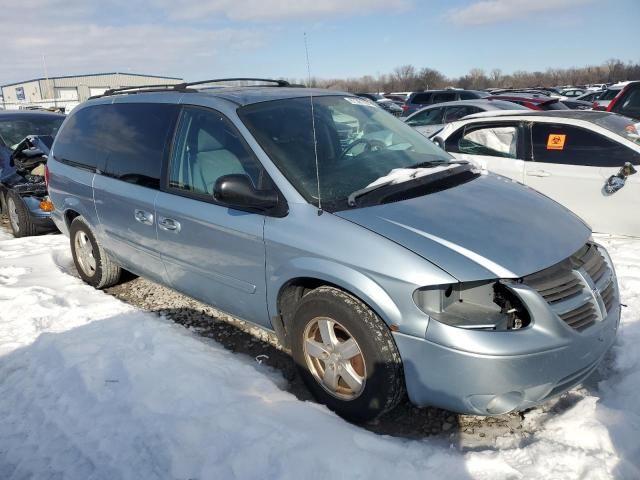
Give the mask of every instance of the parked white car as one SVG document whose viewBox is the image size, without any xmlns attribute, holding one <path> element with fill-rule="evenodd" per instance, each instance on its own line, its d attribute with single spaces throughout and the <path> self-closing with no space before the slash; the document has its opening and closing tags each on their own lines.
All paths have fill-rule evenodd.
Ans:
<svg viewBox="0 0 640 480">
<path fill-rule="evenodd" d="M 626 117 L 606 112 L 571 110 L 550 112 L 516 112 L 491 118 L 481 115 L 473 115 L 463 120 L 446 125 L 433 139 L 456 158 L 474 161 L 487 169 L 518 181 L 543 193 L 569 208 L 582 218 L 597 232 L 640 237 L 640 173 L 635 173 L 640 167 L 640 124 Z"/>
</svg>

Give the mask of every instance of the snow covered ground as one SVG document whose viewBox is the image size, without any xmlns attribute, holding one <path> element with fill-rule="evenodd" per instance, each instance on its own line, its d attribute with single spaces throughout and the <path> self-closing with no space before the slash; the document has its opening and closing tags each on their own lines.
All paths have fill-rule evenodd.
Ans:
<svg viewBox="0 0 640 480">
<path fill-rule="evenodd" d="M 409 440 L 377 435 L 347 423 L 316 403 L 300 401 L 284 390 L 281 376 L 249 357 L 234 354 L 158 316 L 144 312 L 85 285 L 74 276 L 66 237 L 58 235 L 15 240 L 0 229 L 0 479 L 199 479 L 397 479 L 432 478 L 463 479 L 566 479 L 640 478 L 640 241 L 603 238 L 617 266 L 624 301 L 623 324 L 616 347 L 600 372 L 600 382 L 571 393 L 561 401 L 527 412 L 524 421 L 536 433 L 500 436 L 492 448 L 463 452 L 448 436 Z"/>
</svg>

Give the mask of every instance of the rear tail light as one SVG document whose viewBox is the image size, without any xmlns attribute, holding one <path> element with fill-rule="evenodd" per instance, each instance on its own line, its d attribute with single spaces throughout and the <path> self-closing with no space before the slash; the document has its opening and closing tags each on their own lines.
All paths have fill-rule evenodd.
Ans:
<svg viewBox="0 0 640 480">
<path fill-rule="evenodd" d="M 46 164 L 45 163 L 44 177 L 45 185 L 48 189 L 49 179 L 49 170 Z"/>
<path fill-rule="evenodd" d="M 404 104 L 403 106 L 402 104 L 402 109 L 405 114 L 409 109 L 410 107 L 408 105 Z"/>
</svg>

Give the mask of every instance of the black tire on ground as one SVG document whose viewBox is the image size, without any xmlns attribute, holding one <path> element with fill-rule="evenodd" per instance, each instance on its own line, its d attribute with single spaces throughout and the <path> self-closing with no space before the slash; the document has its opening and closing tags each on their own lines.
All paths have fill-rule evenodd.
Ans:
<svg viewBox="0 0 640 480">
<path fill-rule="evenodd" d="M 38 234 L 38 228 L 35 224 L 31 222 L 30 215 L 28 208 L 21 197 L 13 191 L 9 190 L 6 197 L 7 214 L 13 235 L 17 238 L 36 235 Z"/>
<path fill-rule="evenodd" d="M 368 306 L 353 296 L 334 287 L 322 286 L 306 294 L 300 301 L 296 309 L 291 327 L 292 353 L 303 380 L 316 399 L 346 419 L 355 422 L 364 422 L 375 418 L 393 409 L 405 397 L 405 386 L 402 362 L 389 328 Z M 337 331 L 340 335 L 340 325 L 347 330 L 347 337 L 351 337 L 356 341 L 361 352 L 364 365 L 364 386 L 359 395 L 351 399 L 338 398 L 327 390 L 314 375 L 306 359 L 304 343 L 305 335 L 309 335 L 308 327 L 321 318 L 328 318 L 338 322 Z"/>
<path fill-rule="evenodd" d="M 104 250 L 96 239 L 89 226 L 82 217 L 76 217 L 72 222 L 69 229 L 71 250 L 75 266 L 81 278 L 87 283 L 99 289 L 115 285 L 119 281 L 121 274 L 121 269 L 110 257 Z M 83 266 L 82 262 L 83 256 L 80 247 L 76 247 L 76 239 L 85 245 L 91 256 L 95 262 L 93 268 L 87 265 Z"/>
</svg>

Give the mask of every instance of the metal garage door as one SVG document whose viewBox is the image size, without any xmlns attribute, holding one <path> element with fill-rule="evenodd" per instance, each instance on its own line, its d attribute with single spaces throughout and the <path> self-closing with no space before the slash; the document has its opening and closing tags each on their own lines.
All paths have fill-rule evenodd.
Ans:
<svg viewBox="0 0 640 480">
<path fill-rule="evenodd" d="M 63 100 L 77 100 L 78 96 L 77 87 L 56 87 L 55 90 L 56 98 Z"/>
</svg>

